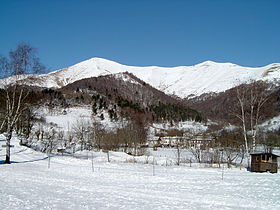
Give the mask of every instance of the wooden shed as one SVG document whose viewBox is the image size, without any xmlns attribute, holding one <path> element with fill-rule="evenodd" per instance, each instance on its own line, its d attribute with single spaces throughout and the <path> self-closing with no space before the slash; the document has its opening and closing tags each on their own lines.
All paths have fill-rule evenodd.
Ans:
<svg viewBox="0 0 280 210">
<path fill-rule="evenodd" d="M 264 172 L 277 173 L 278 167 L 277 157 L 280 157 L 276 155 L 271 153 L 258 153 L 256 154 L 251 154 L 251 172 Z"/>
</svg>

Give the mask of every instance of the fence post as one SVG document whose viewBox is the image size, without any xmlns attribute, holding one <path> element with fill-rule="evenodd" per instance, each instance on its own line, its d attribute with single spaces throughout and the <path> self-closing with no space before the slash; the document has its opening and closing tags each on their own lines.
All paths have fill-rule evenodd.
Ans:
<svg viewBox="0 0 280 210">
<path fill-rule="evenodd" d="M 153 156 L 153 176 L 155 176 L 155 158 Z"/>
</svg>

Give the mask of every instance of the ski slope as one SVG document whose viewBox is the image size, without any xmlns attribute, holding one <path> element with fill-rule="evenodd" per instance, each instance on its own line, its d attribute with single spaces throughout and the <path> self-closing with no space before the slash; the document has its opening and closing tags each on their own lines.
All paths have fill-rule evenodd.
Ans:
<svg viewBox="0 0 280 210">
<path fill-rule="evenodd" d="M 9 165 L 0 164 L 0 209 L 4 210 L 19 209 L 279 209 L 280 203 L 280 174 L 260 173 L 250 173 L 243 169 L 224 169 L 182 166 L 155 166 L 155 175 L 153 175 L 153 166 L 149 164 L 142 164 L 124 163 L 113 158 L 111 162 L 107 163 L 105 158 L 94 153 L 93 159 L 94 171 L 92 171 L 92 159 L 79 159 L 71 157 L 53 156 L 48 169 L 48 160 L 46 155 L 18 145 L 18 140 L 13 137 L 12 159 L 13 163 Z M 0 159 L 4 159 L 4 150 L 1 146 Z M 0 136 L 0 144 L 3 144 L 3 136 Z"/>
</svg>

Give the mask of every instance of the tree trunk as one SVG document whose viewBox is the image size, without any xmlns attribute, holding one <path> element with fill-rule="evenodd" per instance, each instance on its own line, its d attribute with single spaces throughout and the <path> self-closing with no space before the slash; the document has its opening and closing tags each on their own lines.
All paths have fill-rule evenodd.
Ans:
<svg viewBox="0 0 280 210">
<path fill-rule="evenodd" d="M 6 157 L 5 162 L 6 164 L 10 164 L 11 163 L 10 160 L 10 143 L 12 136 L 12 129 L 10 128 L 8 128 L 8 131 L 6 139 Z"/>
<path fill-rule="evenodd" d="M 177 164 L 179 167 L 180 163 L 180 149 L 178 143 L 177 145 Z"/>
<path fill-rule="evenodd" d="M 107 158 L 108 162 L 110 162 L 109 149 L 107 152 Z"/>
<path fill-rule="evenodd" d="M 238 99 L 240 104 L 241 112 L 241 117 L 243 132 L 245 146 L 245 150 L 246 154 L 245 152 L 248 162 L 248 168 L 249 166 L 249 151 L 248 144 L 247 133 L 246 122 L 245 115 L 244 100 L 246 99 L 240 97 L 240 95 L 238 95 Z"/>
</svg>

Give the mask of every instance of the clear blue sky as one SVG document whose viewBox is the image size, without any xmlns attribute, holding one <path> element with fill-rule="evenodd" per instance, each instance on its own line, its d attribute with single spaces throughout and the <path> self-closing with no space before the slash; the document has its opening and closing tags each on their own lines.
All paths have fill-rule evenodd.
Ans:
<svg viewBox="0 0 280 210">
<path fill-rule="evenodd" d="M 245 66 L 260 66 L 275 62 L 280 62 L 280 0 L 274 0 L 90 0 L 0 0 L 0 54 L 7 55 L 9 50 L 15 48 L 18 43 L 26 42 L 37 48 L 39 52 L 39 56 L 44 63 L 53 70 L 69 66 L 92 57 L 100 57 L 116 61 L 123 64 L 144 66 L 149 65 L 167 66 L 192 65 L 208 60 L 219 62 L 230 62 Z"/>
</svg>

